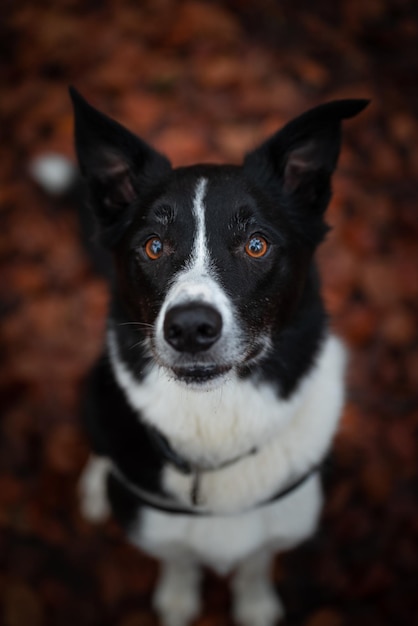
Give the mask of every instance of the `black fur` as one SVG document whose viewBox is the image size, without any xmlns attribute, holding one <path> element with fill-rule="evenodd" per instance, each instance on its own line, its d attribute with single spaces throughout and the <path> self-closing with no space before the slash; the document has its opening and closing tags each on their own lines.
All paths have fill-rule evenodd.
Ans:
<svg viewBox="0 0 418 626">
<path fill-rule="evenodd" d="M 309 111 L 291 122 L 246 157 L 242 166 L 197 165 L 185 168 L 172 169 L 167 159 L 116 122 L 91 107 L 73 88 L 71 94 L 74 103 L 76 146 L 80 167 L 89 191 L 89 203 L 97 219 L 101 243 L 110 250 L 113 258 L 111 321 L 117 335 L 121 357 L 139 382 L 154 354 L 143 346 L 147 336 L 153 344 L 153 326 L 173 275 L 184 267 L 191 249 L 194 230 L 192 200 L 197 181 L 204 176 L 208 182 L 205 204 L 209 213 L 207 231 L 214 273 L 237 311 L 246 333 L 248 358 L 235 368 L 239 376 L 267 382 L 284 398 L 289 397 L 313 363 L 326 328 L 326 315 L 323 308 L 313 254 L 327 231 L 323 216 L 331 195 L 331 176 L 336 166 L 341 140 L 341 120 L 357 115 L 368 103 L 364 100 L 347 100 L 332 102 Z M 93 445 L 97 452 L 111 457 L 131 482 L 156 493 L 160 491 L 160 473 L 167 459 L 137 415 L 133 413 L 115 381 L 105 356 L 98 365 L 90 383 L 90 399 L 87 411 Z M 110 487 L 111 497 L 126 522 L 133 515 L 132 498 L 113 476 Z M 270 245 L 268 253 L 261 259 L 250 259 L 241 251 L 252 233 L 262 234 Z M 162 239 L 168 253 L 152 263 L 144 254 L 144 243 L 155 234 Z M 268 328 L 273 348 L 261 360 L 255 361 L 260 330 Z"/>
</svg>

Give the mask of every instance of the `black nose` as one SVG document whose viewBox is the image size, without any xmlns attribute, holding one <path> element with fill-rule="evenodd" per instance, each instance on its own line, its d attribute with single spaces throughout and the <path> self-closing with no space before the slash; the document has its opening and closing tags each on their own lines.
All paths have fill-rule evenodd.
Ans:
<svg viewBox="0 0 418 626">
<path fill-rule="evenodd" d="M 203 304 L 188 304 L 186 305 L 178 305 L 173 307 L 167 311 L 164 322 L 164 336 L 167 342 L 176 350 L 180 352 L 196 353 L 207 350 L 219 339 L 222 329 L 222 318 L 219 312 L 211 306 Z"/>
</svg>

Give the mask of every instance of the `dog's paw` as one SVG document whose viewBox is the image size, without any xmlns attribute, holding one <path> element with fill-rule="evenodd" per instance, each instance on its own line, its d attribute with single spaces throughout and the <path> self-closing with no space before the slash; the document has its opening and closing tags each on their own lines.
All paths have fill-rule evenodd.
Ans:
<svg viewBox="0 0 418 626">
<path fill-rule="evenodd" d="M 188 626 L 200 612 L 199 574 L 197 569 L 191 564 L 185 567 L 182 563 L 178 565 L 174 564 L 163 564 L 163 569 L 161 577 L 153 599 L 154 608 L 159 616 L 162 626 Z"/>
<path fill-rule="evenodd" d="M 108 459 L 92 456 L 89 460 L 81 476 L 78 486 L 78 490 L 80 505 L 80 509 L 83 517 L 90 522 L 97 523 L 104 521 L 110 516 L 110 506 L 107 497 L 106 480 L 110 467 Z"/>
<path fill-rule="evenodd" d="M 180 583 L 177 587 L 160 585 L 154 597 L 154 607 L 161 620 L 162 626 L 189 626 L 192 621 L 200 613 L 200 602 L 198 594 L 189 591 L 183 587 Z"/>
<path fill-rule="evenodd" d="M 260 586 L 257 585 L 253 590 L 249 589 L 245 595 L 240 595 L 235 598 L 234 609 L 234 616 L 236 623 L 240 626 L 275 626 L 284 616 L 284 609 L 282 603 L 272 587 L 264 585 Z"/>
</svg>

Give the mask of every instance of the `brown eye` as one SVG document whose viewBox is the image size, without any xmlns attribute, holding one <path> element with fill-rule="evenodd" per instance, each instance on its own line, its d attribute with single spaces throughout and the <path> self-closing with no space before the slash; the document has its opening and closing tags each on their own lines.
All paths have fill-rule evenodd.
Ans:
<svg viewBox="0 0 418 626">
<path fill-rule="evenodd" d="M 162 256 L 163 250 L 163 244 L 161 240 L 157 237 L 151 237 L 146 243 L 144 249 L 145 253 L 150 260 L 156 260 Z"/>
<path fill-rule="evenodd" d="M 255 258 L 260 258 L 264 256 L 267 252 L 269 248 L 269 245 L 265 239 L 261 236 L 257 235 L 253 235 L 248 241 L 245 246 L 245 251 L 250 257 Z"/>
</svg>

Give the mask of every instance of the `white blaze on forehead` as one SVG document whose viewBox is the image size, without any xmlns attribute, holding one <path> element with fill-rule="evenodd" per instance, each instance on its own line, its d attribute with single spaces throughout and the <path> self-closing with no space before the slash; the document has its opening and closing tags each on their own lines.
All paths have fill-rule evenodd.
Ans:
<svg viewBox="0 0 418 626">
<path fill-rule="evenodd" d="M 207 243 L 207 238 L 204 200 L 207 190 L 208 179 L 202 177 L 197 182 L 193 199 L 192 211 L 195 222 L 195 229 L 193 242 L 190 254 L 184 268 L 176 277 L 168 296 L 169 305 L 176 303 L 180 304 L 183 301 L 189 300 L 213 303 L 220 300 L 220 295 L 221 290 L 212 271 L 210 255 Z"/>
<path fill-rule="evenodd" d="M 196 271 L 203 272 L 209 267 L 209 255 L 207 246 L 205 212 L 204 198 L 207 190 L 207 180 L 204 178 L 200 178 L 196 186 L 194 199 L 193 202 L 193 213 L 196 223 L 196 232 L 194 244 L 190 260 L 189 259 L 188 268 Z"/>
<path fill-rule="evenodd" d="M 238 352 L 239 339 L 241 335 L 233 305 L 220 283 L 208 248 L 205 213 L 205 196 L 207 192 L 208 182 L 204 177 L 198 179 L 194 191 L 192 210 L 195 226 L 194 237 L 189 256 L 183 268 L 173 278 L 171 286 L 163 303 L 157 319 L 155 328 L 156 348 L 163 360 L 168 358 L 167 353 L 173 350 L 168 347 L 164 337 L 164 323 L 166 312 L 172 307 L 192 302 L 208 304 L 216 309 L 221 315 L 223 322 L 223 336 L 222 349 L 218 341 L 215 348 L 219 359 L 225 361 L 227 354 L 230 360 L 232 354 Z"/>
</svg>

